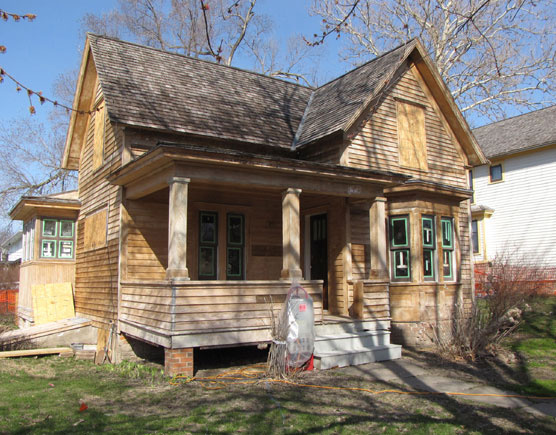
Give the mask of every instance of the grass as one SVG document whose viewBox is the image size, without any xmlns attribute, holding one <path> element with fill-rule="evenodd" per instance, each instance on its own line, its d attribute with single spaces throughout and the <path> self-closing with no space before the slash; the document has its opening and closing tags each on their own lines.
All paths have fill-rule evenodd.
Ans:
<svg viewBox="0 0 556 435">
<path fill-rule="evenodd" d="M 518 356 L 518 365 L 516 369 L 522 376 L 522 381 L 518 391 L 528 394 L 543 396 L 549 396 L 556 397 L 556 297 L 538 297 L 531 304 L 531 309 L 525 312 L 523 322 L 515 334 L 507 339 L 505 345 Z"/>
<path fill-rule="evenodd" d="M 372 395 L 364 392 L 341 390 L 320 390 L 262 382 L 248 384 L 234 383 L 225 386 L 184 383 L 173 386 L 163 374 L 159 365 L 139 364 L 127 362 L 117 365 L 96 366 L 89 362 L 53 357 L 0 360 L 0 434 L 55 433 L 87 434 L 101 432 L 124 434 L 149 433 L 272 433 L 283 434 L 306 433 L 340 434 L 375 433 L 396 434 L 400 432 L 420 434 L 501 433 L 556 433 L 556 419 L 549 417 L 540 417 L 519 410 L 505 409 L 471 401 L 461 396 L 413 396 L 393 394 Z M 504 366 L 504 371 L 515 374 L 513 386 L 529 394 L 556 395 L 554 348 L 556 299 L 538 301 L 515 337 L 505 344 L 519 355 L 516 365 Z M 300 382 L 342 387 L 363 387 L 378 390 L 399 387 L 394 384 L 380 384 L 365 378 L 363 371 L 340 369 L 302 374 Z M 456 369 L 451 366 L 438 374 L 443 376 L 458 375 L 474 367 L 462 366 Z M 485 383 L 491 383 L 490 373 L 478 370 L 475 374 L 482 377 Z M 430 364 L 430 374 L 442 368 Z M 88 405 L 88 410 L 79 411 L 82 401 Z"/>
</svg>

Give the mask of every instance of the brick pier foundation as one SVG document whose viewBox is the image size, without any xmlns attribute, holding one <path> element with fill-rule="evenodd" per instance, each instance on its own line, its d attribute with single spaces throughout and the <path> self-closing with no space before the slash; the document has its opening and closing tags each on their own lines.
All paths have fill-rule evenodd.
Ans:
<svg viewBox="0 0 556 435">
<path fill-rule="evenodd" d="M 189 376 L 193 376 L 194 372 L 193 348 L 185 348 L 175 349 L 165 348 L 164 366 L 165 374 L 168 376 L 182 375 Z"/>
</svg>

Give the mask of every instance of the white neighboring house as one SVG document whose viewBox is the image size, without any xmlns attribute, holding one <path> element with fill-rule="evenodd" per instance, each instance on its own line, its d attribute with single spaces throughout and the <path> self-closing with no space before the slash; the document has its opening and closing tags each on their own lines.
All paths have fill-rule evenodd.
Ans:
<svg viewBox="0 0 556 435">
<path fill-rule="evenodd" d="M 476 166 L 471 172 L 470 181 L 474 190 L 474 201 L 472 205 L 472 233 L 474 257 L 475 263 L 482 263 L 493 259 L 497 253 L 509 252 L 517 248 L 520 256 L 525 256 L 544 266 L 556 267 L 556 105 L 477 128 L 473 132 L 486 157 L 491 161 L 490 165 Z"/>
<path fill-rule="evenodd" d="M 1 262 L 13 262 L 21 259 L 23 250 L 22 247 L 22 238 L 23 232 L 19 231 L 7 240 L 0 246 L 1 252 Z"/>
</svg>

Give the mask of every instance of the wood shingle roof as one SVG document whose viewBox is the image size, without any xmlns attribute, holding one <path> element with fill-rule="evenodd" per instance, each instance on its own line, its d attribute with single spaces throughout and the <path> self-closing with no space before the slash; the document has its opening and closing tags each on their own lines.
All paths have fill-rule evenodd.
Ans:
<svg viewBox="0 0 556 435">
<path fill-rule="evenodd" d="M 88 35 L 95 64 L 104 95 L 110 120 L 130 125 L 205 136 L 285 147 L 290 147 L 312 91 L 307 87 L 253 73 L 151 48 L 96 35 Z"/>
<path fill-rule="evenodd" d="M 372 60 L 315 90 L 302 124 L 302 128 L 295 143 L 300 146 L 321 138 L 338 131 L 346 131 L 350 126 L 351 122 L 384 87 L 390 80 L 400 65 L 404 61 L 415 46 L 415 39 L 405 44 Z"/>
<path fill-rule="evenodd" d="M 487 158 L 493 158 L 497 157 L 546 146 L 556 144 L 556 105 L 514 117 L 498 122 L 497 122 L 472 130 L 478 142 Z"/>
<path fill-rule="evenodd" d="M 344 131 L 350 126 L 350 122 L 384 86 L 414 47 L 413 40 L 316 89 L 311 88 L 247 71 L 106 37 L 89 34 L 91 49 L 110 119 L 123 124 L 239 141 L 290 148 L 294 145 L 301 146 L 339 131 Z"/>
</svg>

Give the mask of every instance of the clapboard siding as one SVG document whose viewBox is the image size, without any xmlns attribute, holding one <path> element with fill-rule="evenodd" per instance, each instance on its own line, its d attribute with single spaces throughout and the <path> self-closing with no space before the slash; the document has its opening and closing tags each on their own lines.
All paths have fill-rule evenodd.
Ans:
<svg viewBox="0 0 556 435">
<path fill-rule="evenodd" d="M 79 172 L 79 197 L 82 204 L 77 224 L 77 241 L 75 277 L 75 307 L 77 313 L 90 318 L 99 324 L 117 320 L 117 300 L 119 251 L 120 191 L 118 187 L 110 185 L 106 180 L 106 176 L 120 166 L 121 159 L 119 145 L 121 138 L 117 138 L 121 133 L 115 130 L 108 117 L 104 118 L 104 155 L 103 162 L 99 168 L 93 169 L 94 139 L 95 122 L 100 118 L 99 111 L 95 111 L 90 115 L 85 142 L 81 154 Z M 107 214 L 106 228 L 107 234 L 105 246 L 90 250 L 85 249 L 84 238 L 86 217 L 100 210 L 106 210 Z M 99 86 L 95 101 L 102 101 L 102 91 Z"/>
<path fill-rule="evenodd" d="M 509 253 L 517 249 L 520 255 L 533 261 L 540 265 L 556 266 L 556 185 L 554 178 L 556 171 L 556 147 L 550 148 L 508 157 L 501 160 L 494 160 L 493 164 L 501 163 L 503 167 L 503 182 L 489 183 L 489 166 L 481 166 L 473 169 L 474 177 L 475 203 L 493 208 L 494 212 L 487 221 L 489 225 L 485 234 L 488 259 L 492 260 L 498 254 Z"/>
<path fill-rule="evenodd" d="M 353 167 L 380 170 L 389 170 L 413 176 L 425 180 L 462 187 L 466 187 L 466 181 L 463 161 L 450 134 L 422 88 L 420 83 L 412 69 L 406 69 L 398 81 L 380 103 L 360 130 L 351 141 L 348 147 L 348 164 Z M 400 166 L 399 160 L 396 103 L 398 99 L 418 104 L 425 108 L 425 127 L 428 171 L 421 171 Z"/>
<path fill-rule="evenodd" d="M 220 282 L 214 281 L 205 281 L 170 285 L 166 283 L 158 283 L 122 282 L 121 320 L 148 326 L 159 331 L 172 334 L 259 328 L 268 328 L 271 324 L 271 306 L 277 316 L 290 287 L 290 283 L 281 281 Z M 321 281 L 303 281 L 299 282 L 313 298 L 315 321 L 322 321 Z"/>
</svg>

